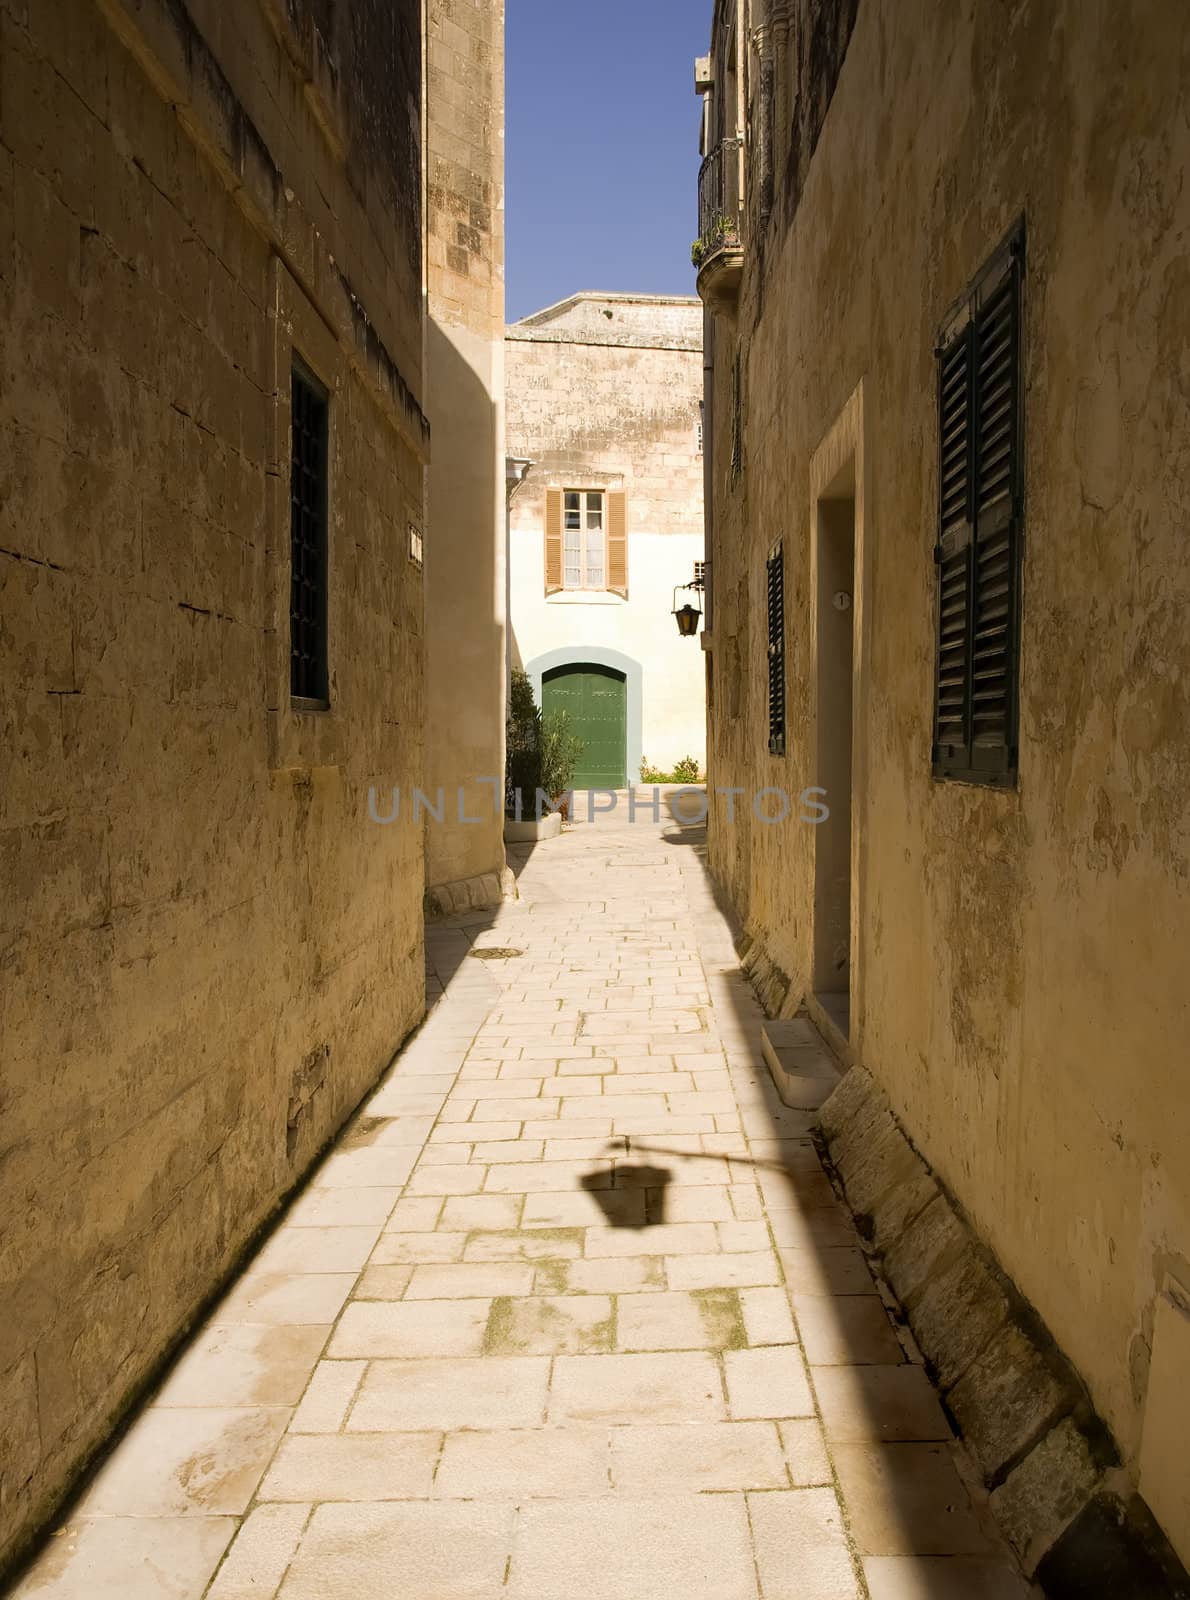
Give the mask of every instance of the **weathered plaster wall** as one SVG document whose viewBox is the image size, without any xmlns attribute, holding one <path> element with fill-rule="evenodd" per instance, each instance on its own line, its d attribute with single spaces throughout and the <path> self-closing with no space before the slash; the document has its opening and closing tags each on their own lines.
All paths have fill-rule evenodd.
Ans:
<svg viewBox="0 0 1190 1600">
<path fill-rule="evenodd" d="M 905 1124 L 1085 1377 L 1128 1462 L 1135 1463 L 1143 1420 L 1176 1402 L 1171 1388 L 1147 1389 L 1154 1310 L 1167 1268 L 1185 1281 L 1190 1247 L 1190 1108 L 1185 1067 L 1190 1008 L 1183 971 L 1190 926 L 1190 738 L 1185 711 L 1187 572 L 1183 539 L 1190 493 L 1187 399 L 1190 43 L 1182 7 L 1155 0 L 1121 3 L 864 0 L 811 164 L 785 163 L 767 236 L 750 240 L 738 326 L 720 321 L 715 483 L 726 484 L 731 363 L 738 336 L 745 372 L 745 471 L 716 501 L 713 782 L 799 787 L 814 780 L 809 611 L 810 457 L 862 381 L 867 453 L 870 656 L 857 736 L 868 774 L 855 808 L 860 840 L 857 1054 L 884 1084 Z M 1013 794 L 933 782 L 930 772 L 937 450 L 933 345 L 943 314 L 1021 212 L 1028 223 L 1025 348 L 1026 509 L 1020 784 Z M 713 866 L 801 997 L 811 960 L 811 830 L 725 826 L 721 807 L 712 820 Z M 764 554 L 777 535 L 785 535 L 790 736 L 783 761 L 766 753 Z M 802 187 L 792 222 L 780 207 L 791 172 Z M 1190 1494 L 1183 1524 L 1166 1526 L 1185 1556 L 1190 1546 Z"/>
<path fill-rule="evenodd" d="M 7 1306 L 0 1338 L 0 1567 L 39 1522 L 259 1226 L 383 1069 L 422 1009 L 420 834 L 367 821 L 367 787 L 411 784 L 420 775 L 421 577 L 405 556 L 405 524 L 420 517 L 425 424 L 414 397 L 420 385 L 417 5 L 361 0 L 335 6 L 336 35 L 321 41 L 301 7 L 146 0 L 0 2 L 0 835 L 0 1276 Z M 294 718 L 288 692 L 290 362 L 296 350 L 331 390 L 331 713 Z"/>
<path fill-rule="evenodd" d="M 504 0 L 459 5 L 450 0 L 428 0 L 427 19 L 426 235 L 427 267 L 426 391 L 436 448 L 427 486 L 426 590 L 427 660 L 426 788 L 431 794 L 441 787 L 446 794 L 445 823 L 426 827 L 426 881 L 436 886 L 500 873 L 504 867 L 501 786 L 479 785 L 477 778 L 503 778 L 506 624 L 503 350 L 504 298 Z M 460 826 L 459 787 L 464 788 L 464 814 L 484 820 Z"/>
<path fill-rule="evenodd" d="M 509 327 L 506 354 L 509 452 L 536 463 L 512 503 L 510 551 L 514 659 L 519 666 L 564 646 L 611 648 L 628 656 L 642 667 L 643 753 L 652 764 L 666 767 L 687 754 L 703 760 L 705 751 L 704 666 L 697 639 L 681 639 L 672 617 L 674 586 L 692 579 L 694 561 L 703 559 L 703 461 L 698 442 L 699 404 L 702 398 L 702 312 L 697 302 L 584 295 Z M 628 596 L 579 592 L 544 594 L 545 492 L 548 487 L 624 489 L 628 501 Z"/>
</svg>

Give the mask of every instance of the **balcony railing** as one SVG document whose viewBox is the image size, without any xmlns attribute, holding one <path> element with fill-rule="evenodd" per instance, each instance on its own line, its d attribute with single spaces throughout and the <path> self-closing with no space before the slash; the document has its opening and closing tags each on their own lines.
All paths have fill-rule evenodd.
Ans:
<svg viewBox="0 0 1190 1600">
<path fill-rule="evenodd" d="M 709 309 L 717 313 L 733 311 L 738 295 L 743 263 L 743 252 L 740 231 L 741 174 L 743 142 L 739 137 L 724 140 L 703 160 L 699 177 L 699 235 L 693 247 L 692 258 L 698 272 L 698 292 Z"/>
<path fill-rule="evenodd" d="M 699 233 L 696 249 L 696 265 L 700 265 L 718 250 L 740 248 L 739 222 L 741 190 L 741 154 L 743 142 L 740 138 L 724 139 L 703 161 L 699 176 Z"/>
</svg>

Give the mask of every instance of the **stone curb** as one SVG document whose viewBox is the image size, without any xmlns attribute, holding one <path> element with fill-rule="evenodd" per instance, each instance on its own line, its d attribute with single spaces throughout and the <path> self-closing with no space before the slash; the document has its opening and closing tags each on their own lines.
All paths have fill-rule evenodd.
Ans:
<svg viewBox="0 0 1190 1600">
<path fill-rule="evenodd" d="M 494 872 L 426 889 L 423 901 L 424 914 L 429 919 L 443 918 L 461 912 L 494 908 L 502 904 L 504 900 L 517 898 L 515 877 L 510 868 L 505 868 L 499 873 Z"/>
<path fill-rule="evenodd" d="M 1103 1446 L 1108 1434 L 1094 1416 L 1085 1388 L 906 1136 L 884 1092 L 865 1068 L 854 1066 L 820 1110 L 819 1127 L 857 1224 L 874 1246 L 952 1418 L 982 1471 L 994 1513 L 1029 1575 L 1099 1491 L 1105 1469 L 1113 1464 Z"/>
</svg>

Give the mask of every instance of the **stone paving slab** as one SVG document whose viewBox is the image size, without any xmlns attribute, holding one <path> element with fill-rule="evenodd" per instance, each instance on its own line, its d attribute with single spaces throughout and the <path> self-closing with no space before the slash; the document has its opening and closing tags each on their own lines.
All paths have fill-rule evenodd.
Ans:
<svg viewBox="0 0 1190 1600">
<path fill-rule="evenodd" d="M 671 837 L 675 825 L 615 815 L 518 854 L 520 899 L 490 913 L 433 924 L 425 944 L 437 1005 L 260 1254 L 211 1316 L 15 1594 L 25 1600 L 618 1600 L 845 1600 L 1000 1599 L 1027 1594 L 969 1481 L 932 1389 L 891 1320 L 856 1233 L 809 1143 L 810 1112 L 781 1104 L 761 1055 L 762 1019 L 693 848 Z M 472 960 L 472 947 L 520 951 L 500 960 Z"/>
</svg>

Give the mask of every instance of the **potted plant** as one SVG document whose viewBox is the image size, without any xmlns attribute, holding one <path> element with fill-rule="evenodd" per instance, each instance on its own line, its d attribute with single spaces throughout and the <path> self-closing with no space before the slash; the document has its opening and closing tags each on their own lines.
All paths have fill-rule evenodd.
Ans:
<svg viewBox="0 0 1190 1600">
<path fill-rule="evenodd" d="M 716 217 L 702 236 L 695 240 L 691 248 L 692 264 L 698 269 L 704 261 L 718 250 L 729 247 L 738 247 L 739 243 L 738 224 L 730 216 L 722 215 Z"/>
<path fill-rule="evenodd" d="M 543 719 L 541 742 L 541 770 L 540 785 L 543 791 L 551 797 L 551 803 L 567 821 L 569 813 L 569 794 L 578 762 L 585 750 L 585 743 L 573 733 L 568 712 L 560 710 L 551 713 Z"/>
<path fill-rule="evenodd" d="M 559 835 L 568 807 L 561 801 L 573 778 L 574 768 L 584 746 L 570 731 L 568 715 L 561 711 L 544 720 L 535 700 L 531 678 L 521 670 L 512 671 L 507 728 L 506 791 L 504 835 L 506 843 L 533 843 Z M 538 816 L 538 792 L 549 796 L 552 808 Z"/>
</svg>

